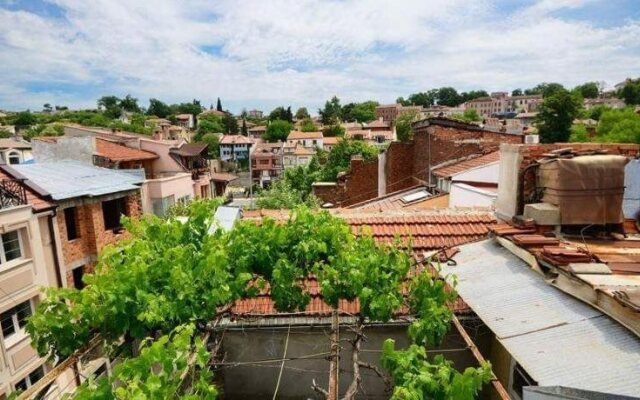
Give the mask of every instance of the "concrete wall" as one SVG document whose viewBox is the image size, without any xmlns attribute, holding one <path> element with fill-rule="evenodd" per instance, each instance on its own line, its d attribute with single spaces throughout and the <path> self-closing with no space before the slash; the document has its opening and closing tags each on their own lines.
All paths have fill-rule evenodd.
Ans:
<svg viewBox="0 0 640 400">
<path fill-rule="evenodd" d="M 194 197 L 194 186 L 190 173 L 176 173 L 175 175 L 161 178 L 146 180 L 142 186 L 141 190 L 142 208 L 143 213 L 153 213 L 152 200 L 159 199 L 170 196 L 174 196 L 175 201 L 185 196 Z"/>
<path fill-rule="evenodd" d="M 183 168 L 170 156 L 169 151 L 172 147 L 178 146 L 180 142 L 161 141 L 163 142 L 145 139 L 139 139 L 139 149 L 152 152 L 158 155 L 159 157 L 153 160 L 152 166 L 154 173 L 159 174 L 167 172 L 184 172 Z"/>
<path fill-rule="evenodd" d="M 461 173 L 454 175 L 452 178 L 453 181 L 475 182 L 484 183 L 493 183 L 497 184 L 499 181 L 500 162 L 493 162 L 480 167 L 465 171 Z"/>
<path fill-rule="evenodd" d="M 519 151 L 521 146 L 509 144 L 503 144 L 500 148 L 500 161 L 498 185 L 498 196 L 495 205 L 497 215 L 501 218 L 511 219 L 517 212 L 518 203 L 517 189 L 518 191 L 519 170 L 522 159 L 522 155 Z"/>
<path fill-rule="evenodd" d="M 39 163 L 66 160 L 74 160 L 89 164 L 93 164 L 93 155 L 95 151 L 95 142 L 93 137 L 88 136 L 82 137 L 58 137 L 56 143 L 51 143 L 40 140 L 34 140 L 32 143 L 34 160 Z"/>
<path fill-rule="evenodd" d="M 274 362 L 223 368 L 218 376 L 225 400 L 271 400 L 277 383 L 281 362 Z M 287 334 L 287 328 L 264 328 L 258 331 L 247 328 L 243 330 L 226 330 L 221 351 L 225 356 L 225 363 L 244 362 L 282 358 Z M 281 400 L 314 399 L 320 398 L 310 389 L 314 378 L 319 385 L 326 388 L 328 381 L 329 362 L 325 359 L 326 355 L 319 355 L 312 358 L 286 361 L 277 397 Z M 286 356 L 292 358 L 329 352 L 328 326 L 317 326 L 302 328 L 292 327 Z M 379 366 L 380 352 L 383 341 L 387 338 L 396 339 L 396 348 L 405 348 L 408 344 L 405 327 L 371 327 L 364 330 L 367 338 L 362 347 L 361 360 Z M 352 370 L 350 346 L 346 340 L 353 336 L 344 328 L 340 333 L 343 349 L 340 356 L 340 395 L 344 394 L 352 378 Z M 384 391 L 382 380 L 369 370 L 362 370 L 363 386 L 366 390 L 366 395 L 359 395 L 358 399 L 388 399 L 390 395 Z M 454 361 L 456 368 L 462 370 L 469 366 L 475 366 L 475 360 L 468 350 L 444 353 L 446 357 Z M 462 338 L 452 331 L 441 348 L 456 349 L 464 347 Z"/>
</svg>

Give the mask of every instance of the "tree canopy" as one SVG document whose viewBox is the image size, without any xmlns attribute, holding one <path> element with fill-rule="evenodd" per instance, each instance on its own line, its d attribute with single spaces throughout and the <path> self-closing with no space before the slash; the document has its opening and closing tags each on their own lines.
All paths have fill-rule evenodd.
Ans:
<svg viewBox="0 0 640 400">
<path fill-rule="evenodd" d="M 440 394 L 438 398 L 469 400 L 491 377 L 489 364 L 459 372 L 440 356 L 428 356 L 424 348 L 440 344 L 448 331 L 452 312 L 447 304 L 456 298 L 455 291 L 447 289 L 443 280 L 435 279 L 427 269 L 415 269 L 410 279 L 411 258 L 399 243 L 380 245 L 364 232 L 357 238 L 345 222 L 325 212 L 313 212 L 303 208 L 296 209 L 283 224 L 266 218 L 259 224 L 240 220 L 231 231 L 216 230 L 209 234 L 215 203 L 196 201 L 187 210 L 186 220 L 182 222 L 174 218 L 164 220 L 154 216 L 138 221 L 124 220 L 132 238 L 103 249 L 94 273 L 85 275 L 85 289 L 50 289 L 26 326 L 33 343 L 42 356 L 65 357 L 88 343 L 96 333 L 107 346 L 114 346 L 124 337 L 126 347 L 136 338 L 143 340 L 140 355 L 126 358 L 116 369 L 113 377 L 87 380 L 74 395 L 75 399 L 121 399 L 158 398 L 194 399 L 215 399 L 217 391 L 212 381 L 208 362 L 211 357 L 194 326 L 195 321 L 212 321 L 222 317 L 235 300 L 255 296 L 260 288 L 268 286 L 277 311 L 293 312 L 304 309 L 311 299 L 302 283 L 310 274 L 318 278 L 320 294 L 327 304 L 336 309 L 340 300 L 359 299 L 360 311 L 356 329 L 360 332 L 370 323 L 389 321 L 403 306 L 414 318 L 407 329 L 411 344 L 407 349 L 395 349 L 393 341 L 385 341 L 382 362 L 394 378 L 393 399 L 420 398 Z M 182 386 L 182 371 L 193 369 L 192 385 Z M 198 368 L 190 368 L 188 361 L 193 353 Z M 359 391 L 355 378 L 353 395 Z"/>
<path fill-rule="evenodd" d="M 570 130 L 574 119 L 578 116 L 581 105 L 580 99 L 565 89 L 561 88 L 555 90 L 552 95 L 546 96 L 539 108 L 536 118 L 537 125 L 540 137 L 542 143 L 568 142 L 570 135 Z"/>
<path fill-rule="evenodd" d="M 318 110 L 321 120 L 324 125 L 330 125 L 339 123 L 342 116 L 342 107 L 339 99 L 337 96 L 333 96 L 331 99 L 325 102 L 324 108 Z"/>
<path fill-rule="evenodd" d="M 153 98 L 149 100 L 149 106 L 147 110 L 147 115 L 153 115 L 159 118 L 166 118 L 170 113 L 171 115 L 171 110 L 169 106 L 165 103 L 157 99 Z"/>
<path fill-rule="evenodd" d="M 636 79 L 627 81 L 624 87 L 618 92 L 618 97 L 624 100 L 627 105 L 640 105 L 640 78 Z"/>
<path fill-rule="evenodd" d="M 289 121 L 283 120 L 274 120 L 269 123 L 263 137 L 266 141 L 271 142 L 286 141 L 289 134 L 293 128 L 293 125 Z"/>
<path fill-rule="evenodd" d="M 396 132 L 397 137 L 399 141 L 406 142 L 410 141 L 413 137 L 412 123 L 419 119 L 421 113 L 416 110 L 410 110 L 402 113 L 398 116 L 395 122 Z"/>
<path fill-rule="evenodd" d="M 299 107 L 295 114 L 295 118 L 298 120 L 309 119 L 310 117 L 310 115 L 306 107 Z"/>
</svg>

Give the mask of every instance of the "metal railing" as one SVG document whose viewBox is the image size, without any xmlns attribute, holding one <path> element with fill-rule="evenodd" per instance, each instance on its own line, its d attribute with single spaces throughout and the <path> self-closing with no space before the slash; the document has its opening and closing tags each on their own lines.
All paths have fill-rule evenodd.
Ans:
<svg viewBox="0 0 640 400">
<path fill-rule="evenodd" d="M 26 194 L 26 190 L 22 179 L 2 179 L 0 182 L 0 209 L 19 206 L 27 204 Z"/>
</svg>

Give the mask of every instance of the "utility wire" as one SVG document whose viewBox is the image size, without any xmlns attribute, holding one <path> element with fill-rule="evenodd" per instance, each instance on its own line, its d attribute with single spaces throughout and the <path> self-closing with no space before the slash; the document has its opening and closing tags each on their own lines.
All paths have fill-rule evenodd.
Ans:
<svg viewBox="0 0 640 400">
<path fill-rule="evenodd" d="M 273 396 L 272 400 L 276 399 L 283 372 L 288 348 L 290 333 L 291 328 L 291 324 L 289 324 L 287 335 L 285 343 L 283 355 L 283 359 L 281 365 L 275 390 Z"/>
</svg>

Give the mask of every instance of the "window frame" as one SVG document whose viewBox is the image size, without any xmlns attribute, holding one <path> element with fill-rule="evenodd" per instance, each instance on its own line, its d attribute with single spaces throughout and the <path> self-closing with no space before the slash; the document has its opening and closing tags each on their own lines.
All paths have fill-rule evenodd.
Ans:
<svg viewBox="0 0 640 400">
<path fill-rule="evenodd" d="M 33 299 L 28 299 L 23 302 L 19 303 L 3 312 L 0 315 L 13 311 L 10 315 L 11 315 L 11 321 L 13 329 L 13 333 L 5 336 L 4 329 L 0 325 L 0 334 L 5 344 L 6 348 L 9 348 L 19 342 L 27 336 L 25 329 L 26 325 L 26 321 L 24 321 L 24 325 L 20 327 L 20 322 L 18 319 L 18 307 L 23 305 L 23 304 L 27 303 L 29 307 L 29 314 L 25 317 L 27 318 L 33 315 L 35 307 L 34 308 Z"/>
<path fill-rule="evenodd" d="M 101 203 L 103 218 L 103 223 L 105 231 L 111 231 L 116 233 L 122 230 L 123 227 L 120 221 L 122 216 L 128 216 L 127 206 L 126 201 L 126 197 L 120 197 L 114 199 L 103 201 Z M 118 210 L 115 210 L 118 212 L 117 221 L 113 227 L 110 223 L 108 227 L 107 225 L 108 219 L 109 219 L 109 222 L 114 222 L 109 218 L 107 218 L 107 214 L 105 210 L 105 203 L 112 204 L 116 204 L 120 203 L 121 207 L 118 207 Z"/>
<path fill-rule="evenodd" d="M 17 229 L 0 234 L 0 269 L 1 269 L 8 264 L 12 264 L 21 260 L 25 258 L 25 254 L 23 241 L 21 229 Z M 4 239 L 4 235 L 16 232 L 17 235 L 19 248 L 20 252 L 20 256 L 7 261 L 6 256 L 5 244 Z"/>
<path fill-rule="evenodd" d="M 25 390 L 31 387 L 32 386 L 46 375 L 46 370 L 45 372 L 44 364 L 42 364 L 35 368 L 30 372 L 23 378 L 17 381 L 12 385 L 15 391 L 16 390 L 23 389 L 18 387 L 21 382 L 25 382 L 24 383 Z M 32 382 L 32 374 L 33 374 L 38 371 L 41 371 L 42 376 L 36 380 Z"/>
</svg>

